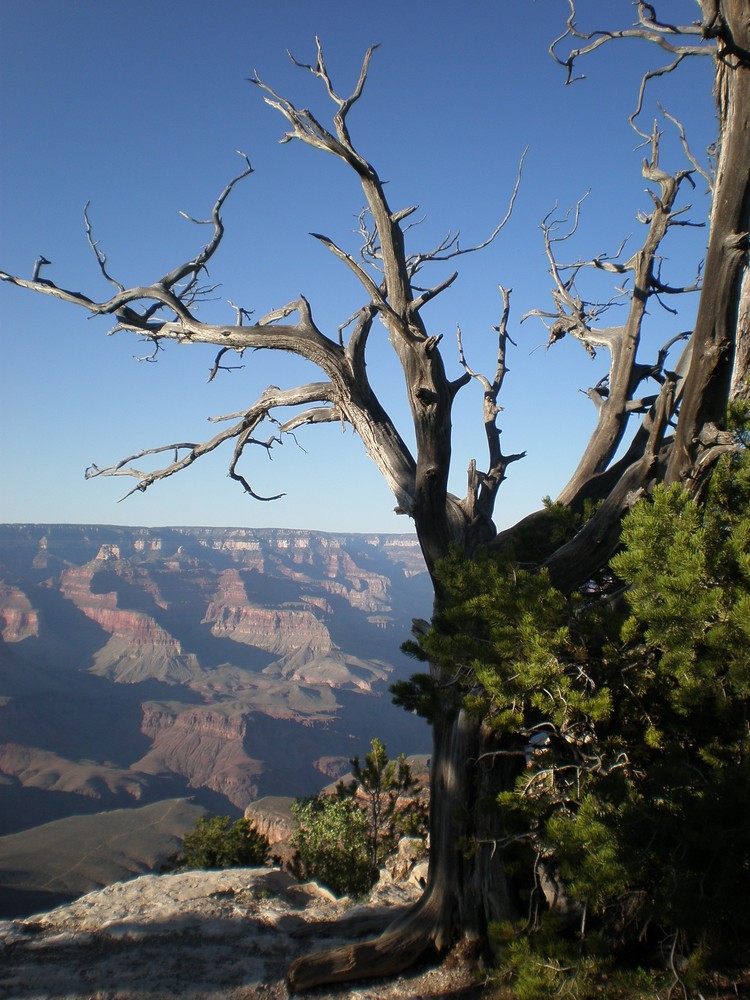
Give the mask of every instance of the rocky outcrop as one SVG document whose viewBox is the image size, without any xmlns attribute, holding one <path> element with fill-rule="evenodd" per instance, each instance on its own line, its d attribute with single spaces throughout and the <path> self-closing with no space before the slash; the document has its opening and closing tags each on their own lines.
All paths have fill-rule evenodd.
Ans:
<svg viewBox="0 0 750 1000">
<path fill-rule="evenodd" d="M 303 584 L 314 582 L 317 586 L 331 594 L 342 597 L 355 609 L 371 612 L 388 612 L 391 608 L 390 580 L 387 576 L 363 565 L 352 556 L 347 547 L 351 536 L 334 536 L 310 533 L 278 530 L 272 534 L 248 530 L 234 529 L 230 538 L 213 538 L 210 543 L 213 549 L 228 554 L 245 569 L 263 573 L 271 572 Z M 399 548 L 397 563 L 403 563 L 405 552 L 415 557 L 404 575 L 416 575 L 425 569 L 416 540 L 410 537 L 408 545 Z M 366 535 L 370 548 L 381 548 L 382 537 Z M 209 545 L 207 538 L 202 544 Z"/>
<path fill-rule="evenodd" d="M 264 673 L 274 672 L 296 683 L 317 687 L 328 686 L 334 689 L 351 690 L 370 693 L 375 682 L 382 682 L 388 679 L 390 672 L 388 665 L 371 660 L 366 661 L 344 654 L 338 650 L 333 650 L 330 655 L 310 655 L 309 648 L 303 648 L 289 654 L 265 669 Z"/>
<path fill-rule="evenodd" d="M 330 652 L 332 645 L 331 637 L 325 625 L 313 611 L 304 607 L 263 607 L 251 601 L 243 584 L 238 570 L 228 570 L 221 574 L 218 591 L 209 604 L 202 622 L 210 625 L 213 636 L 230 638 L 234 641 L 248 644 L 280 656 L 303 649 L 309 657 Z"/>
<path fill-rule="evenodd" d="M 322 757 L 314 762 L 316 769 L 322 774 L 332 779 L 339 779 L 351 771 L 351 759 L 343 757 Z"/>
<path fill-rule="evenodd" d="M 179 646 L 175 639 L 167 634 L 150 616 L 142 612 L 133 610 L 124 610 L 118 607 L 118 597 L 115 591 L 93 593 L 92 586 L 97 571 L 88 565 L 64 571 L 60 580 L 60 592 L 87 616 L 101 626 L 103 630 L 118 638 L 127 638 L 136 643 L 167 646 L 177 651 Z"/>
<path fill-rule="evenodd" d="M 120 558 L 119 546 L 109 544 L 101 547 L 94 563 L 63 571 L 60 582 L 60 592 L 87 617 L 98 624 L 112 638 L 95 654 L 91 671 L 119 683 L 136 683 L 153 677 L 170 684 L 186 684 L 200 676 L 202 672 L 196 657 L 183 652 L 180 642 L 163 628 L 151 615 L 139 610 L 123 609 L 118 606 L 118 593 L 113 590 L 95 592 L 94 587 L 101 565 Z M 129 572 L 127 567 L 120 575 L 132 587 L 136 578 L 143 591 L 163 606 L 158 590 L 147 574 Z"/>
<path fill-rule="evenodd" d="M 281 796 L 266 796 L 250 804 L 245 810 L 245 818 L 252 823 L 253 827 L 267 838 L 272 848 L 276 845 L 288 843 L 297 826 L 291 811 L 291 807 L 294 802 L 293 798 Z"/>
<path fill-rule="evenodd" d="M 405 837 L 400 840 L 394 853 L 384 860 L 384 869 L 381 873 L 380 882 L 386 884 L 389 880 L 394 883 L 400 883 L 410 881 L 423 887 L 427 882 L 429 862 L 428 850 L 423 839 L 416 837 Z"/>
<path fill-rule="evenodd" d="M 137 801 L 141 799 L 147 780 L 145 776 L 134 774 L 132 770 L 88 761 L 70 761 L 46 750 L 15 743 L 2 743 L 0 747 L 0 773 L 15 779 L 24 787 L 53 792 L 63 792 L 98 799 L 103 798 L 106 793 L 117 795 L 123 792 Z"/>
<path fill-rule="evenodd" d="M 279 869 L 256 868 L 146 875 L 93 892 L 72 903 L 22 921 L 0 921 L 0 968 L 7 993 L 17 1000 L 63 995 L 69 1000 L 126 997 L 130 1000 L 166 1000 L 189 996 L 220 1000 L 261 997 L 271 1000 L 287 1000 L 286 972 L 292 959 L 305 952 L 335 946 L 365 935 L 415 901 L 422 891 L 413 870 L 397 881 L 385 871 L 364 905 L 355 906 L 350 898 L 338 899 L 316 882 L 301 884 Z M 389 1000 L 413 1000 L 417 997 L 478 999 L 483 993 L 470 968 L 452 956 L 441 968 L 423 967 L 390 980 L 337 987 L 327 987 L 324 995 L 332 1000 L 356 997 Z"/>
<path fill-rule="evenodd" d="M 243 808 L 258 795 L 257 777 L 264 771 L 262 763 L 249 757 L 245 751 L 244 743 L 247 732 L 247 723 L 241 715 L 225 714 L 218 710 L 188 706 L 172 706 L 145 704 L 142 731 L 153 740 L 151 750 L 139 761 L 133 765 L 133 769 L 147 773 L 156 774 L 167 771 L 183 776 L 191 787 L 205 787 L 225 796 L 236 807 Z"/>
<path fill-rule="evenodd" d="M 255 647 L 278 657 L 262 670 L 264 675 L 282 677 L 299 684 L 365 691 L 371 691 L 374 682 L 386 680 L 389 673 L 388 665 L 351 656 L 336 647 L 321 614 L 325 607 L 297 606 L 286 605 L 272 608 L 261 606 L 250 599 L 239 570 L 231 569 L 221 573 L 219 589 L 208 606 L 203 623 L 210 624 L 212 634 Z"/>
<path fill-rule="evenodd" d="M 0 622 L 4 623 L 0 633 L 5 642 L 20 642 L 27 638 L 39 636 L 39 621 L 38 612 L 34 609 L 25 593 L 15 586 L 0 581 Z"/>
<path fill-rule="evenodd" d="M 188 731 L 202 737 L 231 742 L 243 741 L 247 732 L 247 724 L 242 716 L 226 715 L 218 711 L 179 705 L 167 705 L 156 703 L 143 703 L 143 720 L 141 731 L 152 739 L 158 739 L 165 731 L 173 729 Z"/>
<path fill-rule="evenodd" d="M 134 635 L 122 634 L 113 637 L 99 650 L 94 654 L 91 672 L 109 679 L 116 683 L 134 684 L 153 679 L 172 685 L 191 685 L 204 675 L 198 660 L 193 654 L 183 654 L 178 643 L 157 626 L 153 629 L 136 615 L 132 622 L 134 629 Z M 117 621 L 120 626 L 126 629 L 127 613 Z"/>
<path fill-rule="evenodd" d="M 367 612 L 377 612 L 388 611 L 392 608 L 387 599 L 387 582 L 384 578 L 375 575 L 367 578 L 357 577 L 351 578 L 344 584 L 336 580 L 321 580 L 321 587 L 330 594 L 340 596 L 347 600 L 352 607 Z"/>
</svg>

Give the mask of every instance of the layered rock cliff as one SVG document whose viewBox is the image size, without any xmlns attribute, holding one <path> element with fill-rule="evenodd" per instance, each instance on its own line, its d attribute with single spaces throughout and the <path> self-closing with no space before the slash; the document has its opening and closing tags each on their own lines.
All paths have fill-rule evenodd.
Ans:
<svg viewBox="0 0 750 1000">
<path fill-rule="evenodd" d="M 184 776 L 190 788 L 206 788 L 219 793 L 240 810 L 258 795 L 257 777 L 264 771 L 262 763 L 249 757 L 243 748 L 248 726 L 242 714 L 225 713 L 216 709 L 145 703 L 142 732 L 153 741 L 150 751 L 132 766 L 134 771 L 157 775 L 167 772 Z"/>
<path fill-rule="evenodd" d="M 4 623 L 0 631 L 3 641 L 11 643 L 18 642 L 39 635 L 39 625 L 38 612 L 32 606 L 26 595 L 19 588 L 0 581 L 0 622 Z"/>
</svg>

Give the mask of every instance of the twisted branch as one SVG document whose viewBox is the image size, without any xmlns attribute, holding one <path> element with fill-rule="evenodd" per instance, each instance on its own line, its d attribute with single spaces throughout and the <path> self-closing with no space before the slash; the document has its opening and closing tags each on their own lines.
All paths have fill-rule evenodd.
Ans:
<svg viewBox="0 0 750 1000">
<path fill-rule="evenodd" d="M 245 492 L 255 500 L 268 501 L 278 499 L 284 495 L 265 496 L 259 495 L 235 469 L 247 445 L 257 445 L 270 451 L 274 443 L 280 442 L 281 436 L 303 423 L 315 422 L 311 416 L 293 418 L 285 424 L 280 424 L 272 415 L 272 411 L 280 407 L 306 405 L 315 402 L 329 402 L 334 395 L 331 383 L 313 383 L 290 390 L 281 390 L 274 386 L 268 387 L 245 413 L 212 418 L 212 423 L 240 417 L 239 421 L 203 442 L 179 442 L 139 451 L 104 469 L 93 464 L 84 472 L 87 479 L 103 476 L 129 476 L 138 479 L 138 484 L 122 497 L 121 501 L 137 492 L 144 492 L 156 482 L 167 478 L 187 468 L 199 458 L 213 451 L 227 441 L 235 440 L 234 454 L 229 469 L 230 477 L 241 484 Z M 137 469 L 131 464 L 147 456 L 167 453 L 174 452 L 174 460 L 163 468 L 148 472 Z M 278 433 L 262 441 L 252 436 L 264 420 L 271 420 L 279 427 Z M 323 412 L 334 414 L 336 408 Z"/>
<path fill-rule="evenodd" d="M 503 455 L 501 445 L 501 431 L 497 424 L 497 418 L 502 409 L 498 404 L 499 395 L 508 370 L 506 364 L 506 352 L 508 340 L 513 343 L 508 333 L 508 323 L 510 311 L 510 289 L 499 286 L 503 307 L 499 325 L 493 328 L 497 335 L 497 361 L 495 373 L 492 379 L 474 370 L 466 360 L 461 329 L 457 327 L 457 337 L 460 362 L 468 377 L 477 380 L 483 389 L 483 422 L 488 452 L 488 470 L 484 473 L 477 470 L 476 463 L 472 458 L 468 471 L 467 495 L 462 505 L 470 524 L 485 525 L 491 518 L 499 488 L 505 479 L 508 465 L 525 457 L 526 452 L 507 456 Z M 487 540 L 478 537 L 477 542 Z"/>
<path fill-rule="evenodd" d="M 566 24 L 566 30 L 552 42 L 548 50 L 553 59 L 566 70 L 566 85 L 585 79 L 584 74 L 574 76 L 577 61 L 610 42 L 631 39 L 645 40 L 675 57 L 671 62 L 659 68 L 647 71 L 641 80 L 635 109 L 628 118 L 634 130 L 646 140 L 650 137 L 636 126 L 636 120 L 643 108 L 646 88 L 651 80 L 674 71 L 687 56 L 713 56 L 715 47 L 703 43 L 708 34 L 700 24 L 677 25 L 658 21 L 654 6 L 642 0 L 636 0 L 637 20 L 632 27 L 613 31 L 600 29 L 587 32 L 581 31 L 577 24 L 578 13 L 575 0 L 568 0 L 570 11 Z M 560 54 L 567 39 L 579 40 L 586 43 Z M 696 38 L 701 40 L 697 45 L 691 40 Z"/>
</svg>

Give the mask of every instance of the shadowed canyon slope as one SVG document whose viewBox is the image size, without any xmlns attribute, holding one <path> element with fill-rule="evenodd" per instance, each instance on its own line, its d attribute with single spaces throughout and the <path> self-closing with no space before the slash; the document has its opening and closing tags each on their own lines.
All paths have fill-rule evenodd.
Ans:
<svg viewBox="0 0 750 1000">
<path fill-rule="evenodd" d="M 410 536 L 338 535 L 279 529 L 140 528 L 68 525 L 0 525 L 0 850 L 0 885 L 39 889 L 33 878 L 18 880 L 3 849 L 22 830 L 32 856 L 35 833 L 44 825 L 47 844 L 50 823 L 171 800 L 190 798 L 197 808 L 239 815 L 250 802 L 264 795 L 311 795 L 347 769 L 350 757 L 364 753 L 375 734 L 394 752 L 422 753 L 430 747 L 425 725 L 391 705 L 387 685 L 413 668 L 399 650 L 414 616 L 430 616 L 430 591 L 416 539 Z M 95 877 L 82 873 L 80 892 L 104 882 L 100 864 Z M 151 836 L 139 869 L 147 870 L 156 850 Z"/>
</svg>

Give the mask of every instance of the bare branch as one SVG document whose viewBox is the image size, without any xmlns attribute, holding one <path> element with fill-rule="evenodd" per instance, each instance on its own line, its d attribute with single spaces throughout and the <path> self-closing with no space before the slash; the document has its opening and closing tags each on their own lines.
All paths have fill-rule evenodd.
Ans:
<svg viewBox="0 0 750 1000">
<path fill-rule="evenodd" d="M 554 586 L 567 592 L 581 586 L 602 566 L 606 565 L 619 544 L 621 519 L 632 507 L 643 493 L 643 489 L 654 469 L 670 418 L 674 410 L 675 377 L 668 377 L 662 387 L 656 403 L 650 412 L 652 417 L 645 443 L 639 457 L 626 466 L 618 476 L 612 489 L 596 512 L 571 541 L 559 548 L 545 563 Z"/>
<path fill-rule="evenodd" d="M 330 238 L 318 233 L 311 233 L 312 236 L 328 248 L 336 257 L 344 262 L 356 276 L 365 288 L 374 304 L 384 311 L 390 311 L 380 289 L 352 256 L 337 246 Z"/>
<path fill-rule="evenodd" d="M 471 460 L 468 471 L 467 494 L 462 504 L 470 524 L 484 524 L 490 520 L 499 488 L 505 479 L 508 465 L 525 457 L 525 452 L 509 456 L 503 455 L 500 440 L 501 431 L 497 424 L 497 418 L 501 410 L 498 399 L 507 371 L 506 360 L 506 347 L 509 340 L 508 323 L 510 312 L 510 289 L 499 286 L 503 306 L 500 323 L 494 330 L 497 335 L 497 364 L 492 380 L 471 368 L 466 359 L 460 326 L 456 328 L 460 362 L 468 377 L 477 380 L 483 389 L 483 422 L 488 452 L 488 471 L 484 473 L 478 471 L 475 460 Z M 474 539 L 475 543 L 487 540 L 480 536 Z"/>
<path fill-rule="evenodd" d="M 164 349 L 158 339 L 152 339 L 151 342 L 152 346 L 152 350 L 150 354 L 142 355 L 133 355 L 133 360 L 140 363 L 156 363 L 158 359 L 158 354 Z M 149 342 L 147 338 L 145 342 Z"/>
<path fill-rule="evenodd" d="M 189 307 L 196 297 L 195 279 L 219 246 L 224 230 L 220 212 L 227 197 L 237 183 L 253 171 L 245 156 L 247 167 L 228 183 L 213 206 L 211 222 L 215 228 L 212 238 L 193 260 L 182 264 L 151 284 L 127 289 L 121 283 L 110 276 L 106 268 L 106 259 L 93 239 L 88 217 L 85 212 L 87 238 L 103 274 L 118 290 L 116 296 L 99 303 L 82 293 L 59 287 L 53 282 L 39 279 L 39 268 L 35 267 L 31 282 L 1 271 L 0 278 L 18 286 L 55 297 L 86 309 L 93 315 L 115 315 L 118 321 L 118 328 L 145 334 L 150 338 L 169 336 L 179 339 L 187 335 L 190 324 L 195 322 Z M 156 313 L 165 307 L 172 311 L 182 325 L 179 333 L 162 331 L 169 326 L 164 321 L 154 320 Z M 143 311 L 139 312 L 131 307 L 135 304 L 143 304 Z M 182 291 L 176 287 L 186 279 L 188 283 Z"/>
<path fill-rule="evenodd" d="M 41 269 L 45 266 L 52 264 L 45 256 L 41 255 L 35 261 L 32 272 L 32 282 L 43 281 L 40 278 Z"/>
<path fill-rule="evenodd" d="M 696 172 L 700 174 L 705 180 L 708 186 L 709 191 L 713 191 L 714 187 L 714 178 L 705 168 L 701 166 L 697 159 L 692 152 L 689 146 L 684 126 L 677 118 L 672 115 L 657 101 L 658 106 L 665 117 L 675 125 L 678 130 L 684 153 Z"/>
<path fill-rule="evenodd" d="M 94 240 L 91 224 L 89 218 L 88 211 L 90 202 L 87 202 L 84 208 L 84 219 L 87 239 L 91 248 L 95 255 L 101 271 L 106 280 L 116 287 L 121 292 L 125 291 L 124 286 L 109 274 L 106 267 L 107 259 L 105 254 L 100 250 L 98 242 Z"/>
<path fill-rule="evenodd" d="M 638 135 L 647 140 L 649 139 L 649 134 L 642 131 L 636 126 L 636 119 L 641 113 L 644 104 L 646 88 L 651 80 L 670 73 L 677 69 L 677 68 L 686 56 L 695 53 L 687 52 L 681 52 L 675 58 L 673 62 L 654 70 L 647 71 L 641 79 L 637 101 L 635 110 L 631 114 L 628 119 L 631 126 Z"/>
<path fill-rule="evenodd" d="M 213 381 L 219 370 L 229 371 L 238 370 L 244 368 L 244 365 L 228 366 L 220 364 L 221 360 L 226 353 L 232 349 L 223 346 L 217 354 L 207 379 L 207 383 Z"/>
<path fill-rule="evenodd" d="M 422 292 L 410 305 L 410 314 L 416 314 L 423 306 L 452 285 L 458 277 L 458 272 L 453 272 L 449 277 L 435 286 Z"/>
<path fill-rule="evenodd" d="M 637 128 L 635 121 L 642 110 L 646 87 L 652 79 L 675 70 L 687 56 L 712 56 L 716 52 L 714 47 L 703 43 L 705 33 L 699 24 L 680 25 L 668 24 L 657 20 L 653 6 L 643 0 L 636 0 L 637 20 L 634 26 L 616 31 L 598 30 L 583 32 L 577 26 L 577 15 L 576 0 L 568 0 L 570 11 L 565 30 L 549 47 L 550 56 L 566 70 L 566 84 L 585 79 L 584 75 L 574 76 L 576 62 L 609 42 L 630 39 L 644 40 L 675 56 L 672 62 L 658 69 L 647 71 L 641 80 L 636 109 L 629 118 L 630 124 L 640 136 L 649 137 Z M 565 56 L 559 53 L 568 39 L 584 42 L 581 46 L 569 49 Z M 696 37 L 701 40 L 698 45 L 693 41 Z"/>
<path fill-rule="evenodd" d="M 189 276 L 196 275 L 203 269 L 219 247 L 224 235 L 224 227 L 221 215 L 221 210 L 226 200 L 236 184 L 254 172 L 249 160 L 246 154 L 238 150 L 238 154 L 244 159 L 246 165 L 244 170 L 230 180 L 217 199 L 213 207 L 210 220 L 195 223 L 205 225 L 213 225 L 214 231 L 211 239 L 193 261 L 184 263 L 170 272 L 161 279 L 161 283 L 167 288 L 171 288 Z"/>
<path fill-rule="evenodd" d="M 630 416 L 645 411 L 645 402 L 632 403 L 640 383 L 655 374 L 654 367 L 637 364 L 636 360 L 642 325 L 649 299 L 660 294 L 677 293 L 680 289 L 662 282 L 659 248 L 670 227 L 679 224 L 677 218 L 685 209 L 675 209 L 675 200 L 683 181 L 691 182 L 690 169 L 670 174 L 659 165 L 659 133 L 655 125 L 650 139 L 651 155 L 643 164 L 643 177 L 658 188 L 658 195 L 649 190 L 654 207 L 647 220 L 648 228 L 642 244 L 627 262 L 621 263 L 604 255 L 570 264 L 558 263 L 556 245 L 569 239 L 577 232 L 583 198 L 576 206 L 572 223 L 561 229 L 568 216 L 559 221 L 548 215 L 542 223 L 546 251 L 554 284 L 552 295 L 557 312 L 545 314 L 538 310 L 526 315 L 542 315 L 551 320 L 549 346 L 568 334 L 578 339 L 592 358 L 597 347 L 606 347 L 610 354 L 609 374 L 587 393 L 597 407 L 597 425 L 573 477 L 558 498 L 559 502 L 572 503 L 582 486 L 607 468 L 622 438 Z M 577 288 L 577 281 L 585 267 L 619 274 L 630 273 L 633 277 L 632 292 L 620 287 L 607 302 L 591 303 L 583 299 Z M 603 314 L 626 295 L 629 299 L 628 316 L 622 324 L 603 328 L 594 324 Z"/>
<path fill-rule="evenodd" d="M 297 61 L 290 55 L 291 60 L 299 67 L 307 69 L 323 82 L 332 100 L 337 104 L 339 109 L 334 118 L 337 134 L 337 138 L 317 120 L 310 110 L 296 107 L 292 102 L 280 95 L 261 80 L 256 70 L 249 81 L 266 93 L 265 102 L 280 112 L 292 126 L 292 130 L 286 133 L 281 141 L 285 142 L 295 138 L 315 147 L 335 154 L 344 160 L 360 174 L 370 172 L 369 164 L 355 152 L 350 140 L 346 124 L 346 116 L 350 108 L 360 96 L 363 88 L 373 47 L 368 50 L 363 61 L 359 83 L 353 95 L 346 99 L 340 98 L 335 92 L 322 59 L 321 43 L 316 39 L 318 50 L 318 63 L 315 68 Z"/>
<path fill-rule="evenodd" d="M 343 423 L 342 416 L 337 407 L 321 407 L 311 408 L 302 412 L 280 425 L 280 433 L 288 433 L 302 426 L 324 423 L 338 422 Z"/>
<path fill-rule="evenodd" d="M 245 447 L 249 444 L 255 444 L 270 449 L 275 437 L 262 443 L 251 436 L 264 420 L 272 419 L 272 411 L 279 407 L 303 405 L 332 400 L 334 393 L 330 383 L 312 383 L 289 390 L 281 390 L 274 386 L 269 387 L 246 412 L 225 417 L 213 418 L 213 422 L 241 417 L 239 421 L 203 442 L 180 442 L 142 450 L 123 459 L 114 465 L 102 468 L 92 464 L 85 472 L 86 479 L 102 476 L 129 476 L 138 479 L 138 484 L 121 499 L 125 499 L 137 491 L 144 492 L 153 484 L 187 468 L 199 458 L 215 450 L 224 443 L 232 439 L 236 441 L 234 454 L 229 470 L 230 477 L 240 482 L 245 490 L 257 500 L 273 500 L 284 494 L 266 498 L 257 494 L 242 477 L 236 473 L 236 465 Z M 174 460 L 163 468 L 148 472 L 137 469 L 131 464 L 145 457 L 174 452 Z M 280 433 L 306 422 L 311 423 L 310 419 L 296 422 L 290 421 L 287 426 L 280 425 Z"/>
<path fill-rule="evenodd" d="M 480 251 L 492 244 L 511 218 L 520 187 L 524 162 L 529 149 L 528 145 L 523 151 L 519 160 L 516 178 L 505 215 L 489 235 L 481 242 L 466 248 L 460 246 L 460 233 L 453 234 L 449 233 L 437 248 L 424 253 L 417 254 L 409 258 L 410 275 L 414 276 L 425 262 L 443 262 L 462 256 Z"/>
<path fill-rule="evenodd" d="M 289 53 L 289 57 L 296 66 L 307 69 L 315 76 L 322 80 L 330 97 L 339 107 L 339 111 L 335 117 L 335 121 L 340 138 L 347 146 L 351 145 L 346 125 L 346 116 L 351 108 L 361 96 L 366 80 L 372 54 L 380 45 L 372 45 L 367 50 L 362 63 L 357 84 L 352 94 L 346 99 L 339 97 L 334 88 L 324 60 L 320 39 L 316 35 L 317 62 L 315 67 L 299 62 Z"/>
</svg>

